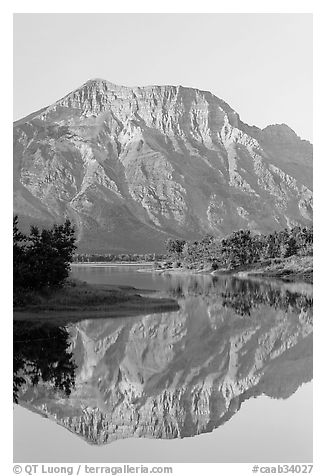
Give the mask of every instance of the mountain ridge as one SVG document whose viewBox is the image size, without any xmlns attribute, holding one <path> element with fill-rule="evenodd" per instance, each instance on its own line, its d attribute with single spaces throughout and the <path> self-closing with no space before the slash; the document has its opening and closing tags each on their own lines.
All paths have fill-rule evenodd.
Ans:
<svg viewBox="0 0 326 476">
<path fill-rule="evenodd" d="M 75 93 L 87 86 L 93 84 L 97 85 L 101 83 L 105 83 L 115 89 L 123 88 L 129 90 L 140 89 L 163 89 L 172 88 L 177 89 L 193 90 L 199 93 L 206 93 L 217 98 L 235 112 L 235 110 L 226 102 L 208 90 L 188 86 L 167 84 L 161 85 L 153 84 L 142 86 L 131 86 L 119 85 L 110 81 L 100 78 L 92 78 L 62 97 L 56 101 L 14 121 L 13 124 L 14 126 L 23 121 L 25 121 L 32 116 L 35 117 L 41 113 Z M 292 133 L 299 139 L 313 145 L 310 140 L 302 138 L 286 123 L 271 123 L 261 128 L 255 125 L 251 125 L 241 120 L 242 125 L 251 129 L 255 129 L 261 132 L 263 132 L 270 128 L 284 128 L 288 130 Z M 238 117 L 240 118 L 240 116 L 237 112 Z"/>
<path fill-rule="evenodd" d="M 131 252 L 161 251 L 167 236 L 196 239 L 207 233 L 223 236 L 238 228 L 249 228 L 256 232 L 268 232 L 282 227 L 312 223 L 312 146 L 309 141 L 303 140 L 286 124 L 268 125 L 263 129 L 242 122 L 238 113 L 224 101 L 207 91 L 179 86 L 157 86 L 135 87 L 120 86 L 98 78 L 89 81 L 52 104 L 16 121 L 14 125 L 14 209 L 22 218 L 22 223 L 50 223 L 68 217 L 76 223 L 79 249 L 84 251 Z"/>
</svg>

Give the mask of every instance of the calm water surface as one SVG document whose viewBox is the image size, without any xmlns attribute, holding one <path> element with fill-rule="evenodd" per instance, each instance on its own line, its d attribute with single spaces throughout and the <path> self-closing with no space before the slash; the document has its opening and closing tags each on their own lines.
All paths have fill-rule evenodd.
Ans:
<svg viewBox="0 0 326 476">
<path fill-rule="evenodd" d="M 14 460 L 26 462 L 306 462 L 312 461 L 312 289 L 309 285 L 283 285 L 243 280 L 190 275 L 163 276 L 149 272 L 138 272 L 138 266 L 103 267 L 73 266 L 72 275 L 87 282 L 127 285 L 142 289 L 154 289 L 179 301 L 179 311 L 121 318 L 81 320 L 62 327 L 41 323 L 18 323 L 14 325 L 14 397 L 18 403 L 14 411 Z"/>
</svg>

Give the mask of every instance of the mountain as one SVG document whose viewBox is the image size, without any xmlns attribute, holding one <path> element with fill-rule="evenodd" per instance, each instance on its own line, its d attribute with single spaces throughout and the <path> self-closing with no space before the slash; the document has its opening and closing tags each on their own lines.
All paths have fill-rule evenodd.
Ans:
<svg viewBox="0 0 326 476">
<path fill-rule="evenodd" d="M 67 216 L 76 224 L 79 250 L 98 252 L 147 252 L 162 251 L 164 242 L 169 236 L 190 239 L 196 239 L 208 233 L 223 236 L 238 228 L 249 228 L 257 232 L 268 232 L 297 224 L 309 224 L 312 220 L 312 146 L 308 141 L 302 140 L 285 124 L 269 126 L 263 129 L 245 124 L 229 105 L 209 92 L 178 86 L 122 87 L 100 79 L 89 81 L 52 105 L 44 108 L 14 123 L 14 210 L 20 217 L 23 224 L 35 223 L 45 225 L 63 220 Z"/>
<path fill-rule="evenodd" d="M 70 325 L 67 329 L 73 357 L 76 367 L 75 386 L 68 397 L 48 382 L 40 381 L 35 387 L 31 382 L 20 388 L 19 404 L 52 420 L 93 444 L 105 444 L 121 438 L 144 437 L 167 439 L 188 437 L 213 431 L 235 415 L 245 400 L 262 395 L 283 399 L 290 397 L 303 383 L 312 380 L 312 298 L 287 289 L 281 291 L 265 284 L 238 282 L 217 281 L 211 286 L 211 281 L 203 281 L 202 289 L 199 280 L 190 277 L 179 298 L 180 311 L 127 318 L 85 320 Z M 30 355 L 24 355 L 27 363 L 25 376 L 29 381 L 28 373 L 36 354 L 31 345 Z M 45 346 L 36 339 L 33 346 Z M 57 381 L 54 367 L 53 381 Z M 237 305 L 239 297 L 243 306 Z"/>
</svg>

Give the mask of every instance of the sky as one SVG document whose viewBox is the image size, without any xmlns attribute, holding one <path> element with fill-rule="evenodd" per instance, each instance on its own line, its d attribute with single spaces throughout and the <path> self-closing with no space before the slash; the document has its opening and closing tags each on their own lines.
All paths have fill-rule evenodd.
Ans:
<svg viewBox="0 0 326 476">
<path fill-rule="evenodd" d="M 112 14 L 108 13 L 98 14 L 25 14 L 14 14 L 14 121 L 54 102 L 92 78 L 102 78 L 114 83 L 129 86 L 138 86 L 171 84 L 187 86 L 209 91 L 224 100 L 239 113 L 243 121 L 262 128 L 269 124 L 286 123 L 302 138 L 312 140 L 312 14 L 291 13 L 203 14 L 149 14 Z"/>
</svg>

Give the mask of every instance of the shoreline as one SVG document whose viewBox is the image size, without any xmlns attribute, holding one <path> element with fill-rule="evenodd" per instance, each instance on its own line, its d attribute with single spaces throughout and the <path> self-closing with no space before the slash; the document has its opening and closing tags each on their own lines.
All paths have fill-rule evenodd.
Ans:
<svg viewBox="0 0 326 476">
<path fill-rule="evenodd" d="M 104 267 L 125 266 L 151 266 L 153 262 L 140 262 L 138 263 L 134 262 L 75 262 L 71 263 L 71 266 L 89 266 L 96 267 L 96 266 L 100 267 Z"/>
<path fill-rule="evenodd" d="M 44 320 L 66 322 L 77 321 L 89 318 L 101 318 L 128 317 L 146 314 L 177 311 L 180 307 L 175 299 L 164 297 L 153 297 L 149 295 L 158 294 L 156 290 L 137 289 L 131 286 L 109 285 L 91 284 L 81 281 L 69 279 L 63 288 L 52 290 L 46 290 L 42 292 L 28 292 L 24 297 L 29 303 L 14 307 L 13 320 Z"/>
<path fill-rule="evenodd" d="M 296 257 L 298 256 L 280 260 L 271 261 L 267 264 L 261 263 L 256 263 L 252 265 L 244 266 L 234 269 L 220 269 L 214 270 L 211 268 L 198 268 L 190 269 L 182 267 L 176 268 L 169 267 L 165 268 L 155 268 L 148 270 L 138 270 L 138 272 L 151 272 L 166 275 L 188 274 L 199 275 L 206 275 L 226 277 L 236 277 L 244 279 L 272 279 L 290 283 L 293 282 L 301 282 L 309 284 L 313 284 L 313 260 L 312 256 L 306 257 Z"/>
</svg>

